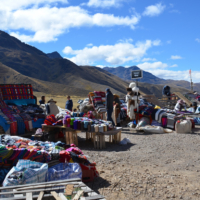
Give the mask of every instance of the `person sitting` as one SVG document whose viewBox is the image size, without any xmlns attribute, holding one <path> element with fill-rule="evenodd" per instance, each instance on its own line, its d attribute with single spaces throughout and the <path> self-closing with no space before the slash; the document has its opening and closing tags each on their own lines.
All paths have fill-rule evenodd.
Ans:
<svg viewBox="0 0 200 200">
<path fill-rule="evenodd" d="M 41 100 L 39 100 L 40 105 L 43 104 L 45 104 L 45 96 L 43 96 L 42 95 Z"/>
<path fill-rule="evenodd" d="M 73 112 L 77 112 L 77 109 L 74 109 Z"/>
<path fill-rule="evenodd" d="M 190 112 L 195 113 L 197 109 L 197 103 L 196 102 L 192 102 L 194 103 L 190 104 L 190 108 L 187 110 Z"/>
<path fill-rule="evenodd" d="M 56 116 L 59 112 L 58 106 L 56 104 L 57 102 L 52 99 L 51 99 L 48 101 L 49 111 L 48 115 L 52 115 L 52 114 Z"/>
<path fill-rule="evenodd" d="M 73 102 L 70 98 L 70 96 L 67 97 L 68 101 L 67 99 L 65 109 L 70 110 L 68 111 L 72 111 L 73 107 Z"/>
<path fill-rule="evenodd" d="M 185 101 L 184 101 L 181 99 L 177 101 L 177 105 L 176 103 L 174 110 L 175 108 L 175 111 L 182 111 L 182 109 L 185 109 L 186 111 L 186 106 Z"/>
</svg>

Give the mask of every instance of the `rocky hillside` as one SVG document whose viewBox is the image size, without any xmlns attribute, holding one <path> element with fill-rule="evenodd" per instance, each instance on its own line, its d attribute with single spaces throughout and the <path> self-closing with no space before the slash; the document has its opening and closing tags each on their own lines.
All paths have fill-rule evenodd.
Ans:
<svg viewBox="0 0 200 200">
<path fill-rule="evenodd" d="M 104 91 L 108 87 L 115 93 L 122 95 L 126 94 L 126 88 L 131 80 L 124 80 L 106 70 L 95 67 L 87 66 L 78 66 L 72 62 L 66 59 L 63 59 L 58 53 L 54 52 L 50 54 L 46 54 L 32 46 L 24 43 L 4 32 L 0 30 L 0 71 L 1 75 L 0 80 L 0 84 L 5 83 L 9 84 L 16 83 L 31 83 L 36 91 L 46 92 L 54 94 L 66 95 L 87 96 L 89 91 L 100 90 Z M 152 85 L 144 83 L 140 83 L 140 91 L 148 94 L 152 93 L 157 96 L 161 95 L 163 85 Z M 185 91 L 182 87 L 178 89 Z"/>
</svg>

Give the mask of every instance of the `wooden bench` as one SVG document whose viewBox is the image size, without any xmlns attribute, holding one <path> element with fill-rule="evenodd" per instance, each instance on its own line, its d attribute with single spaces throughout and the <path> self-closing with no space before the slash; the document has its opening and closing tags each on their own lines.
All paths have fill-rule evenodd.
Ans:
<svg viewBox="0 0 200 200">
<path fill-rule="evenodd" d="M 109 135 L 109 142 L 112 143 L 119 143 L 121 140 L 121 134 L 122 128 L 120 127 L 118 127 L 114 130 L 113 130 L 105 132 L 97 132 L 89 133 L 91 132 L 86 132 L 86 140 L 92 139 L 90 140 L 92 140 L 94 144 L 94 148 L 99 149 L 106 148 L 105 139 L 106 134 L 108 137 Z"/>
</svg>

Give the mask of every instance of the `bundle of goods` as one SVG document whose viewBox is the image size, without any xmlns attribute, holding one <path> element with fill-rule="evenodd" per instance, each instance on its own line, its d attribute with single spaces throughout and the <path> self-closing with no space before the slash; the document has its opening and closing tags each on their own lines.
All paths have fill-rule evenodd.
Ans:
<svg viewBox="0 0 200 200">
<path fill-rule="evenodd" d="M 0 84 L 0 88 L 1 98 L 4 100 L 21 99 L 33 99 L 34 97 L 33 98 L 33 93 L 32 86 L 29 84 Z"/>
<path fill-rule="evenodd" d="M 62 163 L 68 162 L 71 163 L 77 163 L 81 164 L 81 168 L 83 168 L 83 172 L 85 170 L 91 170 L 92 174 L 92 177 L 98 176 L 98 172 L 96 170 L 96 164 L 90 162 L 80 149 L 73 144 L 69 145 L 59 141 L 55 143 L 46 141 L 47 142 L 38 141 L 34 141 L 20 137 L 16 136 L 1 135 L 0 138 L 0 172 L 1 176 L 0 177 L 0 182 L 4 179 L 6 174 L 4 172 L 4 176 L 2 179 L 2 174 L 1 172 L 13 166 L 17 163 L 19 159 L 29 160 L 38 162 L 45 163 L 56 160 L 57 162 L 58 160 Z M 49 178 L 51 177 L 52 180 L 52 174 Z"/>
<path fill-rule="evenodd" d="M 67 179 L 73 179 L 82 178 L 82 171 L 80 165 L 76 163 L 60 163 L 55 165 L 51 167 L 48 166 L 48 164 L 26 160 L 19 160 L 19 161 L 16 166 L 11 169 L 3 182 L 3 187 L 4 187 L 6 188 L 2 191 L 4 192 L 1 196 L 1 198 L 7 198 L 11 199 L 14 197 L 11 189 L 7 188 L 6 187 L 13 186 L 29 184 L 45 182 L 62 180 Z M 64 192 L 64 188 L 59 188 L 61 187 L 56 185 L 51 188 L 53 191 Z M 38 192 L 34 192 L 33 195 L 37 195 L 40 193 Z"/>
<path fill-rule="evenodd" d="M 75 130 L 79 130 L 91 132 L 105 132 L 113 129 L 112 123 L 107 121 L 102 120 L 92 119 L 84 117 L 83 118 L 79 117 L 70 118 L 72 117 L 68 115 L 63 119 L 63 126 L 71 128 Z"/>
<path fill-rule="evenodd" d="M 97 91 L 93 91 L 95 92 L 90 92 L 88 96 L 89 96 L 90 101 L 93 105 L 95 110 L 99 113 L 105 113 L 106 111 L 105 105 L 106 101 L 106 97 L 105 99 L 106 95 L 105 92 Z"/>
<path fill-rule="evenodd" d="M 12 115 L 11 111 L 8 107 L 3 100 L 0 99 L 0 116 L 4 118 L 6 120 L 1 120 L 2 126 L 3 127 L 5 132 L 6 132 L 6 134 L 16 135 L 17 133 L 17 121 L 13 115 Z"/>
</svg>

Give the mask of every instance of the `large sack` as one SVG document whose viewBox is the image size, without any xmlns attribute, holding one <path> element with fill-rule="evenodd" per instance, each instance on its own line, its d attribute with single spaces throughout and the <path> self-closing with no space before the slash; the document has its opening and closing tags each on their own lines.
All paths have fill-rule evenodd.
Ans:
<svg viewBox="0 0 200 200">
<path fill-rule="evenodd" d="M 56 165 L 50 168 L 49 168 L 47 177 L 47 181 L 54 181 L 67 179 L 78 178 L 82 179 L 82 171 L 80 165 L 77 163 L 60 163 Z"/>
<path fill-rule="evenodd" d="M 3 187 L 28 184 L 36 183 L 45 182 L 47 173 L 48 171 L 48 164 L 41 163 L 28 160 L 24 160 L 20 159 L 15 167 L 12 168 L 7 175 L 3 183 Z M 13 197 L 13 194 L 9 194 L 11 195 L 4 195 L 1 197 Z M 10 190 L 5 190 L 8 191 Z"/>
<path fill-rule="evenodd" d="M 164 133 L 164 129 L 162 127 L 158 126 L 145 126 L 143 129 L 145 133 L 153 133 L 160 134 Z"/>
<path fill-rule="evenodd" d="M 176 122 L 175 129 L 176 133 L 191 133 L 192 131 L 192 124 L 190 120 L 179 120 Z"/>
<path fill-rule="evenodd" d="M 136 129 L 140 127 L 144 127 L 148 125 L 150 125 L 150 119 L 146 117 L 142 117 L 139 121 L 136 127 Z"/>
</svg>

